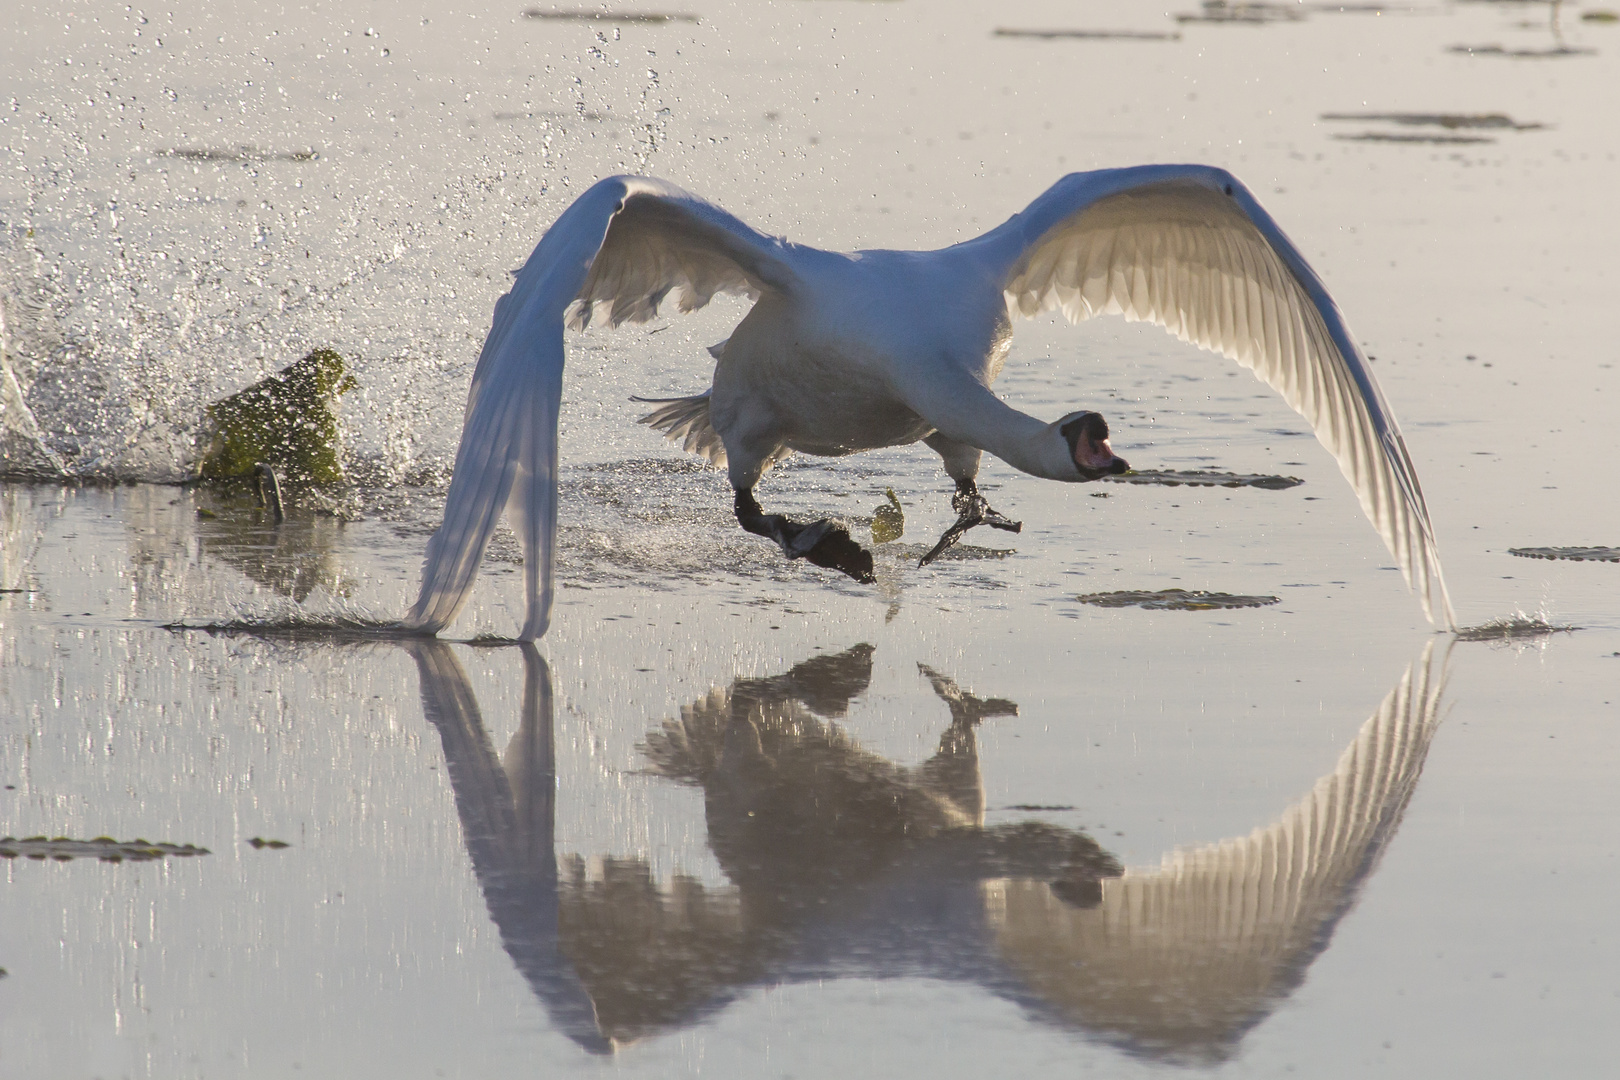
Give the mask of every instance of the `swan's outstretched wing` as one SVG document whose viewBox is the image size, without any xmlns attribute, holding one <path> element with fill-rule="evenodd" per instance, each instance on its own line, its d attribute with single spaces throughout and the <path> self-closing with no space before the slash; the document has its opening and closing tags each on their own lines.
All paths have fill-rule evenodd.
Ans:
<svg viewBox="0 0 1620 1080">
<path fill-rule="evenodd" d="M 1332 454 L 1432 620 L 1455 628 L 1426 503 L 1395 418 L 1333 299 L 1301 253 L 1243 185 L 1223 169 L 1171 164 L 1073 174 L 1060 181 L 1013 219 L 983 239 L 1005 268 L 1004 286 L 1010 310 L 1027 316 L 1058 307 L 1074 322 L 1106 313 L 1159 324 L 1180 338 L 1234 359 L 1274 389 L 1311 424 L 1318 438 Z"/>
<path fill-rule="evenodd" d="M 523 544 L 528 612 L 521 638 L 540 638 L 548 626 L 553 594 L 552 571 L 557 492 L 557 422 L 564 359 L 563 324 L 581 329 L 601 312 L 611 324 L 650 319 L 670 296 L 684 312 L 703 306 L 717 291 L 755 296 L 766 289 L 788 289 L 793 280 L 782 241 L 768 238 L 715 206 L 666 183 L 642 177 L 613 177 L 595 184 L 557 219 L 517 275 L 512 290 L 497 302 L 492 325 L 474 373 L 443 523 L 429 542 L 419 597 L 403 625 L 434 634 L 452 622 L 469 594 L 487 542 L 505 509 Z"/>
</svg>

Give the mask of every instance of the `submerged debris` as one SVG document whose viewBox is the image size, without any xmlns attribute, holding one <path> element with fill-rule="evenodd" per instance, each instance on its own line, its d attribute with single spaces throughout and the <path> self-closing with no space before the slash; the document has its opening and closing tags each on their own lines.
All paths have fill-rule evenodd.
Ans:
<svg viewBox="0 0 1620 1080">
<path fill-rule="evenodd" d="M 1280 598 L 1271 596 L 1230 594 L 1173 588 L 1157 591 L 1121 591 L 1081 595 L 1076 598 L 1079 602 L 1107 608 L 1139 607 L 1150 610 L 1185 610 L 1192 611 L 1262 607 L 1278 603 Z"/>
<path fill-rule="evenodd" d="M 21 839 L 9 837 L 0 838 L 0 857 L 10 859 L 22 857 L 39 861 L 46 860 L 69 861 L 75 858 L 96 858 L 103 862 L 150 861 L 169 856 L 183 857 L 211 854 L 208 849 L 189 844 L 154 843 L 141 839 L 123 842 L 104 836 L 85 841 L 64 837 L 48 838 L 42 835 Z"/>
<path fill-rule="evenodd" d="M 900 539 L 904 532 L 904 514 L 903 509 L 893 489 L 887 487 L 886 494 L 887 502 L 877 507 L 874 513 L 871 529 L 874 544 L 881 544 Z"/>
<path fill-rule="evenodd" d="M 1239 474 L 1215 471 L 1195 470 L 1132 470 L 1122 474 L 1104 477 L 1105 481 L 1133 484 L 1151 484 L 1165 486 L 1184 486 L 1256 487 L 1271 490 L 1283 490 L 1304 484 L 1303 480 L 1293 477 L 1259 474 Z"/>
<path fill-rule="evenodd" d="M 1462 628 L 1455 633 L 1458 641 L 1477 642 L 1503 641 L 1510 642 L 1544 637 L 1561 632 L 1572 632 L 1581 628 L 1571 625 L 1554 625 L 1541 618 L 1520 613 L 1514 616 L 1503 617 L 1474 627 Z"/>
<path fill-rule="evenodd" d="M 1620 547 L 1537 547 L 1509 548 L 1509 554 L 1516 556 L 1529 558 L 1580 561 L 1620 562 Z"/>
<path fill-rule="evenodd" d="M 214 429 L 213 441 L 200 466 L 200 477 L 216 480 L 250 477 L 262 462 L 277 469 L 294 486 L 330 487 L 342 483 L 341 438 L 335 406 L 337 397 L 357 385 L 347 373 L 342 356 L 330 349 L 318 349 L 286 368 L 208 407 L 207 415 Z"/>
</svg>

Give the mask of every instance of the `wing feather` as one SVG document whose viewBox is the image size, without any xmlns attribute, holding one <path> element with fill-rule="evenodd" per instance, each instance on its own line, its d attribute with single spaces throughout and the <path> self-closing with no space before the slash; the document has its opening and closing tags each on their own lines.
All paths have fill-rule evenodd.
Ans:
<svg viewBox="0 0 1620 1080">
<path fill-rule="evenodd" d="M 1200 166 L 1149 166 L 1070 175 L 985 239 L 1003 260 L 1008 310 L 1028 316 L 1056 307 L 1076 322 L 1110 312 L 1159 324 L 1178 337 L 1235 360 L 1277 391 L 1306 420 L 1332 455 L 1432 620 L 1455 627 L 1428 510 L 1397 422 L 1337 306 L 1303 256 L 1244 186 L 1224 170 Z"/>
<path fill-rule="evenodd" d="M 512 290 L 499 300 L 473 377 L 442 525 L 429 542 L 419 597 L 402 624 L 409 629 L 436 634 L 453 620 L 470 594 L 487 543 L 504 511 L 524 546 L 527 613 L 521 637 L 532 640 L 546 633 L 554 593 L 553 557 L 557 515 L 558 421 L 564 360 L 563 327 L 583 328 L 602 313 L 610 324 L 650 319 L 669 296 L 677 296 L 680 311 L 694 310 L 722 291 L 757 297 L 764 289 L 791 289 L 795 279 L 788 244 L 762 235 L 724 211 L 667 183 L 640 177 L 613 177 L 595 184 L 558 217 L 515 278 Z"/>
</svg>

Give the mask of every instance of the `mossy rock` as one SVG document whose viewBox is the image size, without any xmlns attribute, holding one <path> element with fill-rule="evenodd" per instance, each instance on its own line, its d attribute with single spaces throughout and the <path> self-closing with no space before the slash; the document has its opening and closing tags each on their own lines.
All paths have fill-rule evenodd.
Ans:
<svg viewBox="0 0 1620 1080">
<path fill-rule="evenodd" d="M 296 486 L 330 487 L 342 483 L 341 434 L 335 407 L 337 397 L 357 384 L 347 373 L 344 359 L 334 350 L 318 349 L 284 369 L 208 407 L 207 413 L 214 436 L 201 464 L 200 474 L 203 479 L 223 480 L 250 476 L 259 462 L 271 465 L 286 483 Z"/>
</svg>

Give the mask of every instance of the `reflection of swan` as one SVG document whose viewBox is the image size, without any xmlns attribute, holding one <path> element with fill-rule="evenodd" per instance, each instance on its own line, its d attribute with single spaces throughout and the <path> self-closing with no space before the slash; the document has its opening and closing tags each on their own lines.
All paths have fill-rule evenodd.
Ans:
<svg viewBox="0 0 1620 1080">
<path fill-rule="evenodd" d="M 544 1005 L 556 1025 L 585 1048 L 604 1052 L 610 1045 L 597 1029 L 592 1003 L 559 951 L 557 862 L 554 851 L 555 813 L 555 772 L 552 689 L 549 668 L 532 646 L 523 646 L 525 685 L 521 722 L 503 760 L 496 756 L 464 670 L 445 644 L 409 639 L 402 643 L 417 662 L 424 712 L 440 733 L 465 840 L 490 913 L 501 934 L 503 945 Z"/>
<path fill-rule="evenodd" d="M 1403 677 L 1341 756 L 1336 768 L 1272 824 L 1243 837 L 1169 854 L 1158 868 L 1131 871 L 1104 884 L 1101 904 L 1082 912 L 1063 902 L 1042 881 L 1012 880 L 996 883 L 987 897 L 996 919 L 999 949 L 1059 1015 L 1089 1030 L 1153 1056 L 1204 1063 L 1225 1059 L 1241 1037 L 1302 982 L 1308 965 L 1325 946 L 1396 829 L 1416 783 L 1438 718 L 1443 679 L 1430 676 L 1431 646 Z"/>
<path fill-rule="evenodd" d="M 612 177 L 587 190 L 550 228 L 496 310 L 473 380 L 443 524 L 428 545 L 422 591 L 405 624 L 434 633 L 449 624 L 465 601 L 498 516 L 508 509 L 524 547 L 529 610 L 521 637 L 538 638 L 549 624 L 557 498 L 557 436 L 565 319 L 581 329 L 599 314 L 612 324 L 650 319 L 671 294 L 682 312 L 702 306 L 717 292 L 747 295 L 758 301 L 721 346 L 710 392 L 667 402 L 646 420 L 728 467 L 740 525 L 778 542 L 785 553 L 871 581 L 872 557 L 828 520 L 806 525 L 762 512 L 752 490 L 770 464 L 794 450 L 829 456 L 926 440 L 956 481 L 959 518 L 940 546 L 981 522 L 1017 529 L 987 507 L 974 484 L 983 451 L 1037 477 L 1081 482 L 1126 468 L 1109 447 L 1107 425 L 1095 412 L 1073 412 L 1050 424 L 1007 406 L 989 390 L 1011 347 L 1011 317 L 1059 307 L 1075 322 L 1108 312 L 1152 322 L 1249 367 L 1310 422 L 1432 616 L 1454 626 L 1424 500 L 1398 427 L 1359 348 L 1318 276 L 1248 190 L 1225 170 L 1198 166 L 1148 166 L 1069 175 L 1000 227 L 974 240 L 937 251 L 830 253 L 766 237 L 717 207 L 660 180 Z"/>
<path fill-rule="evenodd" d="M 494 755 L 464 674 L 446 645 L 413 640 L 426 713 L 440 731 L 474 867 L 505 946 L 561 1030 L 593 1051 L 697 1021 L 755 986 L 841 977 L 929 977 L 969 982 L 1022 1004 L 1038 1017 L 1159 1059 L 1219 1061 L 1302 980 L 1395 830 L 1420 770 L 1437 717 L 1440 680 L 1431 680 L 1427 652 L 1374 714 L 1332 772 L 1274 824 L 1242 838 L 1172 855 L 1155 871 L 1126 873 L 1085 834 L 1033 821 L 985 829 L 974 727 L 982 718 L 1015 712 L 1011 701 L 978 699 L 936 672 L 922 669 L 953 714 L 933 758 L 909 770 L 861 749 L 834 723 L 871 678 L 870 646 L 804 662 L 785 674 L 715 690 L 648 735 L 645 751 L 659 773 L 703 787 L 710 844 L 731 884 L 717 889 L 678 875 L 662 888 L 641 859 L 557 859 L 553 849 L 554 791 L 549 678 L 542 660 L 526 646 L 524 715 L 503 764 Z"/>
</svg>

